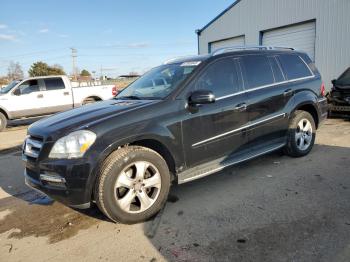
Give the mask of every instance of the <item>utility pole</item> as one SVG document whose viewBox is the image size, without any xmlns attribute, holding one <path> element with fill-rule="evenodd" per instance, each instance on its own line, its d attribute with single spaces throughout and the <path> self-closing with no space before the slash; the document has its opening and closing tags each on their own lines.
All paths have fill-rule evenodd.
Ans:
<svg viewBox="0 0 350 262">
<path fill-rule="evenodd" d="M 72 62 L 73 78 L 75 80 L 77 80 L 76 64 L 77 51 L 78 50 L 74 48 L 70 48 L 72 52 L 71 56 L 72 58 Z"/>
</svg>

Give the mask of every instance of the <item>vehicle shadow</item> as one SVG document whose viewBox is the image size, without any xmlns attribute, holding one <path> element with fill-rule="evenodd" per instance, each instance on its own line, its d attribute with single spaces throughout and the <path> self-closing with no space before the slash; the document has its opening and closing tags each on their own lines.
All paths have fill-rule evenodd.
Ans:
<svg viewBox="0 0 350 262">
<path fill-rule="evenodd" d="M 168 202 L 165 208 L 152 220 L 144 223 L 144 233 L 155 248 L 169 261 L 335 261 L 342 261 L 344 257 L 349 259 L 350 243 L 349 227 L 350 223 L 350 148 L 324 145 L 316 145 L 311 153 L 303 158 L 291 158 L 276 152 L 241 164 L 205 178 L 182 185 L 173 187 L 170 193 L 172 201 Z"/>
</svg>

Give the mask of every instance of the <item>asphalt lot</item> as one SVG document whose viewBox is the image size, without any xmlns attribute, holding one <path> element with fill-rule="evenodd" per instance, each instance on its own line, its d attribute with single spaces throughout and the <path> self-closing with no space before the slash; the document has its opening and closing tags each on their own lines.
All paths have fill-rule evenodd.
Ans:
<svg viewBox="0 0 350 262">
<path fill-rule="evenodd" d="M 105 219 L 96 208 L 81 212 L 63 206 L 31 190 L 24 185 L 22 176 L 23 168 L 17 148 L 25 136 L 25 127 L 14 127 L 0 134 L 0 144 L 3 148 L 10 148 L 0 154 L 0 261 L 111 261 L 301 261 L 350 261 L 350 120 L 330 119 L 319 130 L 314 150 L 306 157 L 295 159 L 275 153 L 255 159 L 211 176 L 179 186 L 173 186 L 167 205 L 157 217 L 146 223 L 131 225 L 114 224 Z"/>
</svg>

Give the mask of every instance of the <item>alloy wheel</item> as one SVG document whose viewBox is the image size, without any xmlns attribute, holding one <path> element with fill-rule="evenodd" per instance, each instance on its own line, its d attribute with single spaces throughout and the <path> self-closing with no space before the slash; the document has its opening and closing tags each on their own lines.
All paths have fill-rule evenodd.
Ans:
<svg viewBox="0 0 350 262">
<path fill-rule="evenodd" d="M 117 203 L 122 210 L 128 213 L 140 213 L 145 211 L 151 207 L 155 202 L 159 195 L 161 187 L 161 178 L 160 174 L 158 170 L 154 165 L 149 162 L 145 161 L 137 161 L 125 167 L 118 177 L 115 184 L 115 198 Z"/>
<path fill-rule="evenodd" d="M 304 118 L 300 120 L 298 124 L 295 132 L 296 132 L 295 136 L 296 144 L 299 150 L 305 151 L 306 150 L 310 147 L 312 141 L 313 135 L 312 125 L 311 124 L 309 120 L 305 118 Z"/>
</svg>

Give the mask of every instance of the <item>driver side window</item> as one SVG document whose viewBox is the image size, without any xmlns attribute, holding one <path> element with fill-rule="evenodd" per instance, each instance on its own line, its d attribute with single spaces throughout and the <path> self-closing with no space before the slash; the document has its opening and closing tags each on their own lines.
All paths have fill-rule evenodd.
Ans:
<svg viewBox="0 0 350 262">
<path fill-rule="evenodd" d="M 196 90 L 204 89 L 205 90 L 209 90 L 213 92 L 216 98 L 232 94 L 240 91 L 240 85 L 238 76 L 234 60 L 231 58 L 223 58 L 209 65 L 197 80 L 195 87 Z"/>
<path fill-rule="evenodd" d="M 39 85 L 37 80 L 29 80 L 24 82 L 17 88 L 16 92 L 18 95 L 22 95 L 29 94 L 33 92 L 37 92 L 40 91 Z"/>
</svg>

